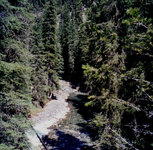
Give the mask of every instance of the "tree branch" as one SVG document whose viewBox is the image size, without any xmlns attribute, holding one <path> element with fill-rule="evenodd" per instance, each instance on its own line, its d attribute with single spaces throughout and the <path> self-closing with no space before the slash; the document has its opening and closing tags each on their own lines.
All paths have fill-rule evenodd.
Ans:
<svg viewBox="0 0 153 150">
<path fill-rule="evenodd" d="M 130 143 L 124 138 L 114 130 L 109 127 L 107 128 L 112 132 L 117 136 L 118 136 L 120 140 L 131 147 L 136 150 L 140 150 L 138 149 L 133 146 L 134 145 Z"/>
<path fill-rule="evenodd" d="M 120 103 L 124 104 L 133 108 L 137 110 L 137 111 L 141 111 L 141 109 L 135 105 L 124 100 L 118 99 L 112 99 L 112 100 L 117 102 Z"/>
<path fill-rule="evenodd" d="M 142 81 L 142 82 L 150 84 L 153 84 L 153 82 L 151 82 L 146 80 L 134 78 L 125 77 L 128 79 L 134 80 L 138 82 Z"/>
</svg>

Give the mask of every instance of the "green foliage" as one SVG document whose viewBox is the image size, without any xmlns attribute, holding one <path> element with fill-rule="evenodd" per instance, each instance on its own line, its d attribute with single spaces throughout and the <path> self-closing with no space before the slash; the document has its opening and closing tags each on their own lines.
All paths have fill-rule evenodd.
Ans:
<svg viewBox="0 0 153 150">
<path fill-rule="evenodd" d="M 0 84 L 1 90 L 0 95 L 1 99 L 0 100 L 0 111 L 1 109 L 0 115 L 0 119 L 1 125 L 0 130 L 1 134 L 0 139 L 1 143 L 3 143 L 3 147 L 7 149 L 18 149 L 27 148 L 29 144 L 28 143 L 24 134 L 26 128 L 25 127 L 26 121 L 25 123 L 24 118 L 21 114 L 28 115 L 31 98 L 28 83 L 29 78 L 28 77 L 25 73 L 25 72 L 29 72 L 27 68 L 20 64 L 16 63 L 8 63 L 0 61 L 0 75 L 1 73 Z"/>
<path fill-rule="evenodd" d="M 150 134 L 146 135 L 137 128 L 137 125 L 143 128 L 140 122 L 141 118 L 138 113 L 143 114 L 144 124 L 151 119 L 146 115 L 151 112 L 152 98 L 152 78 L 151 80 L 152 72 L 152 30 L 152 16 L 150 16 L 152 4 L 143 1 L 131 0 L 133 1 L 125 0 L 120 1 L 116 0 L 109 1 L 107 0 L 97 1 L 85 3 L 87 7 L 86 15 L 88 19 L 81 27 L 81 34 L 79 44 L 79 48 L 81 51 L 81 60 L 84 77 L 84 82 L 89 93 L 89 102 L 85 104 L 87 107 L 91 107 L 93 111 L 95 110 L 100 112 L 95 117 L 93 122 L 98 128 L 101 146 L 107 149 L 123 149 L 137 147 L 135 148 L 145 149 L 150 148 L 147 143 L 146 139 L 150 137 Z M 131 139 L 127 136 L 130 134 L 135 134 L 145 140 L 140 147 L 139 138 L 135 137 Z M 125 136 L 131 143 L 135 140 L 135 145 L 128 144 L 124 138 Z M 148 123 L 148 132 L 150 131 L 152 124 Z M 129 127 L 127 131 L 128 124 L 135 124 Z M 133 128 L 136 128 L 135 132 Z"/>
<path fill-rule="evenodd" d="M 39 0 L 35 1 L 21 0 L 1 0 L 0 3 L 0 95 L 0 133 L 0 145 L 1 149 L 28 149 L 29 145 L 24 134 L 27 127 L 24 117 L 29 115 L 29 108 L 33 106 L 32 104 L 43 106 L 58 87 L 58 77 L 63 75 L 65 79 L 70 79 L 76 83 L 79 81 L 86 89 L 89 94 L 88 101 L 85 105 L 91 109 L 95 115 L 92 124 L 99 136 L 99 144 L 102 149 L 151 149 L 152 120 L 153 94 L 152 78 L 153 74 L 153 56 L 152 52 L 153 46 L 153 29 L 152 25 L 153 21 L 153 5 L 152 1 L 136 0 L 79 0 L 71 1 Z"/>
<path fill-rule="evenodd" d="M 47 96 L 49 100 L 53 92 L 58 86 L 58 75 L 62 74 L 63 59 L 61 55 L 61 47 L 59 41 L 58 30 L 56 24 L 56 14 L 55 1 L 49 1 L 47 2 L 43 0 L 34 1 L 22 0 L 2 0 L 0 3 L 0 72 L 0 125 L 1 123 L 0 132 L 0 149 L 19 150 L 25 149 L 29 149 L 29 144 L 25 133 L 27 129 L 27 123 L 25 117 L 28 117 L 30 110 L 33 106 L 34 103 L 37 106 L 43 106 L 47 100 Z M 46 3 L 45 7 L 41 12 L 42 7 Z"/>
<path fill-rule="evenodd" d="M 73 78 L 76 78 L 77 70 L 76 70 L 78 62 L 79 52 L 78 48 L 79 40 L 79 26 L 81 22 L 82 24 L 82 12 L 81 14 L 82 8 L 82 2 L 79 0 L 75 0 L 77 1 L 71 1 L 65 2 L 62 8 L 61 13 L 61 19 L 60 28 L 61 41 L 60 39 L 62 51 L 64 62 L 64 76 L 66 79 L 70 79 L 73 80 Z"/>
<path fill-rule="evenodd" d="M 27 142 L 27 138 L 23 136 L 25 134 L 25 130 L 28 128 L 25 126 L 26 121 L 22 119 L 24 118 L 22 117 L 13 116 L 9 117 L 8 115 L 4 114 L 1 113 L 0 117 L 1 123 L 0 132 L 1 130 L 0 140 L 1 138 L 1 143 L 5 143 L 6 144 L 2 144 L 2 149 L 7 149 L 11 150 L 15 149 L 19 150 L 20 149 L 28 149 L 29 147 L 29 143 Z"/>
<path fill-rule="evenodd" d="M 58 56 L 56 44 L 57 40 L 56 31 L 56 14 L 55 1 L 50 1 L 46 3 L 45 11 L 44 13 L 42 27 L 42 34 L 44 46 L 44 50 L 45 64 L 46 69 L 45 69 L 47 73 L 47 86 L 49 86 L 50 87 L 47 92 L 49 94 L 47 94 L 50 98 L 51 93 L 58 87 L 58 81 L 56 69 L 56 63 L 58 62 L 57 58 Z"/>
<path fill-rule="evenodd" d="M 28 27 L 32 15 L 26 18 L 23 14 L 31 13 L 26 11 L 28 11 L 29 5 L 28 1 L 24 1 L 16 2 L 4 0 L 0 2 L 0 12 L 1 16 L 0 23 L 1 27 L 0 38 L 0 75 L 1 73 L 0 80 L 0 125 L 1 123 L 0 131 L 1 135 L 0 136 L 0 149 L 7 149 L 11 150 L 18 149 L 29 149 L 29 144 L 25 135 L 27 128 L 25 117 L 29 115 L 29 110 L 31 103 L 32 98 L 31 96 L 31 92 L 30 88 L 31 84 L 30 78 L 31 74 L 31 70 L 29 59 L 30 61 L 30 52 L 28 48 L 28 38 L 30 39 L 26 33 L 29 31 L 27 27 Z"/>
<path fill-rule="evenodd" d="M 47 98 L 46 99 L 46 94 L 47 90 L 46 89 L 47 85 L 46 84 L 47 74 L 45 70 L 46 68 L 45 63 L 44 48 L 45 50 L 42 35 L 42 26 L 40 22 L 42 22 L 42 18 L 41 17 L 37 17 L 35 21 L 35 25 L 33 27 L 32 34 L 33 38 L 31 42 L 31 50 L 33 58 L 32 56 L 31 61 L 32 73 L 31 77 L 32 83 L 32 94 L 33 102 L 36 106 L 42 104 L 40 105 L 44 104 Z"/>
</svg>

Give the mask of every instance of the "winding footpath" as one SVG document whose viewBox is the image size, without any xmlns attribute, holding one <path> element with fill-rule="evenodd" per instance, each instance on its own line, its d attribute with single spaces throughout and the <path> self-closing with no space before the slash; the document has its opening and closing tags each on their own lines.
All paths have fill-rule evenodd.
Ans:
<svg viewBox="0 0 153 150">
<path fill-rule="evenodd" d="M 68 82 L 61 80 L 60 81 L 60 89 L 56 94 L 56 100 L 52 100 L 46 104 L 46 105 L 41 112 L 29 119 L 33 122 L 32 123 L 34 128 L 40 137 L 47 135 L 49 135 L 48 134 L 50 130 L 49 128 L 52 126 L 56 126 L 59 122 L 60 120 L 65 119 L 68 112 L 70 112 L 70 108 L 68 106 L 68 102 L 66 102 L 66 100 L 70 94 L 70 93 L 78 91 L 77 90 L 72 88 L 69 82 Z M 28 130 L 26 134 L 32 146 L 31 149 L 34 150 L 40 150 L 42 146 L 42 145 L 38 138 L 32 129 L 30 130 Z"/>
</svg>

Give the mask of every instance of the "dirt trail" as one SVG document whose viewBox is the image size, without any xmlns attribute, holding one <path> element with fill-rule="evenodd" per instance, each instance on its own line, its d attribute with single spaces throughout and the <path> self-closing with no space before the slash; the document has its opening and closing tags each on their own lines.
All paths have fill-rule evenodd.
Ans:
<svg viewBox="0 0 153 150">
<path fill-rule="evenodd" d="M 70 93 L 78 91 L 76 89 L 72 89 L 70 83 L 62 80 L 60 80 L 60 89 L 56 94 L 57 100 L 52 100 L 46 104 L 46 105 L 42 111 L 42 112 L 39 113 L 31 118 L 29 119 L 33 122 L 33 126 L 35 130 L 36 130 L 40 137 L 41 137 L 48 134 L 50 130 L 49 131 L 49 127 L 54 126 L 52 125 L 57 125 L 58 122 L 66 117 L 66 115 L 70 110 L 66 101 L 66 100 L 70 94 Z M 30 149 L 39 150 L 41 146 L 41 144 L 34 132 L 31 130 L 30 130 L 26 133 L 29 140 L 32 145 L 32 148 Z"/>
</svg>

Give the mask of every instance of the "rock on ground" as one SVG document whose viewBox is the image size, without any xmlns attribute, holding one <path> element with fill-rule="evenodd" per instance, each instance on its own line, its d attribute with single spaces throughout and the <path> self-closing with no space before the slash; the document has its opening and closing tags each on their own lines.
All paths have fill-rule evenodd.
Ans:
<svg viewBox="0 0 153 150">
<path fill-rule="evenodd" d="M 76 89 L 72 89 L 70 83 L 62 80 L 60 80 L 60 89 L 56 94 L 57 100 L 52 100 L 46 104 L 42 111 L 35 116 L 34 116 L 29 119 L 33 122 L 33 126 L 35 130 L 36 130 L 40 137 L 44 136 L 48 134 L 50 130 L 49 127 L 54 126 L 52 125 L 56 126 L 60 120 L 64 119 L 66 116 L 66 115 L 70 110 L 70 108 L 68 106 L 68 102 L 66 102 L 66 100 L 70 94 L 71 93 L 76 91 Z M 34 132 L 32 130 L 28 130 L 26 134 L 32 146 L 31 150 L 32 149 L 36 150 L 41 149 L 41 143 Z"/>
</svg>

